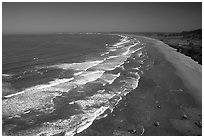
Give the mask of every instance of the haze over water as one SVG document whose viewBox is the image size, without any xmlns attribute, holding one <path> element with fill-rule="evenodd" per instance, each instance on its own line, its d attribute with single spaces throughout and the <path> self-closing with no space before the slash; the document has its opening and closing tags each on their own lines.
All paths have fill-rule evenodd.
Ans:
<svg viewBox="0 0 204 138">
<path fill-rule="evenodd" d="M 42 33 L 65 32 L 109 32 L 113 31 L 130 32 L 175 32 L 192 30 L 197 29 L 203 27 L 201 22 L 202 18 L 202 4 L 198 2 L 194 3 L 190 2 L 180 3 L 175 2 L 155 3 L 122 2 L 114 3 L 109 2 L 107 3 L 102 3 L 98 2 L 94 3 L 44 3 L 2 3 L 2 9 L 3 33 L 7 34 L 8 33 Z"/>
</svg>

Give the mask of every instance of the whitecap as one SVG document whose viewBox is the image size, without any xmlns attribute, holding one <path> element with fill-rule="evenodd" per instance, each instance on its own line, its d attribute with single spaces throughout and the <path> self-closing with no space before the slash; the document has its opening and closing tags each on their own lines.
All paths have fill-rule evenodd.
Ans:
<svg viewBox="0 0 204 138">
<path fill-rule="evenodd" d="M 56 65 L 47 66 L 46 68 L 60 68 L 66 70 L 70 69 L 79 70 L 86 70 L 92 67 L 97 65 L 98 64 L 103 62 L 103 60 L 99 60 L 97 61 L 90 61 L 79 63 L 68 63 Z"/>
<path fill-rule="evenodd" d="M 105 89 L 101 90 L 98 90 L 97 93 L 101 93 L 105 92 Z"/>
<path fill-rule="evenodd" d="M 30 110 L 26 111 L 23 113 L 26 114 L 30 113 Z"/>
<path fill-rule="evenodd" d="M 75 101 L 71 102 L 69 102 L 70 105 L 75 103 Z"/>
<path fill-rule="evenodd" d="M 24 90 L 24 91 L 17 93 L 5 96 L 6 98 L 10 98 L 11 99 L 6 99 L 2 101 L 3 106 L 3 115 L 6 116 L 12 116 L 18 114 L 22 114 L 25 110 L 39 108 L 46 112 L 47 109 L 44 110 L 44 106 L 49 106 L 53 107 L 48 111 L 51 112 L 55 109 L 51 100 L 57 96 L 61 96 L 61 95 L 60 91 L 65 92 L 69 91 L 77 86 L 83 85 L 89 82 L 94 81 L 101 77 L 103 75 L 104 71 L 90 71 L 80 75 L 76 78 L 62 79 L 57 79 L 53 81 L 52 81 L 48 84 L 42 85 L 38 85 Z M 11 97 L 15 96 L 15 98 L 11 98 Z"/>
<path fill-rule="evenodd" d="M 134 70 L 140 70 L 141 66 L 137 67 L 131 68 Z"/>
<path fill-rule="evenodd" d="M 12 74 L 2 74 L 2 77 L 12 77 L 14 75 Z"/>
<path fill-rule="evenodd" d="M 110 57 L 106 58 L 107 59 L 116 58 L 120 56 L 108 56 Z"/>
<path fill-rule="evenodd" d="M 123 55 L 127 55 L 135 52 L 136 51 L 138 51 L 138 49 L 134 51 L 130 51 L 130 49 L 140 43 L 136 43 L 132 45 L 131 45 L 125 48 L 127 49 L 126 52 L 123 53 Z"/>
<path fill-rule="evenodd" d="M 52 104 L 54 96 L 61 95 L 61 92 L 67 92 L 72 89 L 81 86 L 85 85 L 86 83 L 95 81 L 102 80 L 106 83 L 112 84 L 120 75 L 120 73 L 116 74 L 109 73 L 105 73 L 105 71 L 109 71 L 114 69 L 117 67 L 124 67 L 120 65 L 122 65 L 127 59 L 135 50 L 130 48 L 135 47 L 136 43 L 125 48 L 125 56 L 123 53 L 119 56 L 111 56 L 106 59 L 98 61 L 89 61 L 81 63 L 70 63 L 55 65 L 47 66 L 53 68 L 59 68 L 67 70 L 68 69 L 72 69 L 79 72 L 74 73 L 74 78 L 58 79 L 47 84 L 42 85 L 38 85 L 29 89 L 23 90 L 24 94 L 19 94 L 19 98 L 16 94 L 16 97 L 7 101 L 3 101 L 4 106 L 8 102 L 13 113 L 6 113 L 12 115 L 20 114 L 20 112 L 25 112 L 29 109 L 39 109 L 40 111 L 44 111 L 45 105 L 51 105 L 51 108 L 47 110 L 50 114 L 54 109 Z M 85 97 L 87 98 L 70 102 L 67 104 L 78 104 L 81 108 L 82 113 L 78 114 L 72 116 L 67 119 L 61 119 L 51 122 L 47 122 L 43 124 L 38 128 L 32 131 L 24 130 L 31 135 L 52 135 L 60 133 L 65 131 L 65 135 L 73 135 L 81 132 L 89 127 L 98 116 L 99 120 L 101 115 L 108 109 L 112 111 L 118 103 L 122 98 L 124 96 L 132 90 L 136 88 L 138 84 L 140 77 L 138 74 L 133 74 L 136 76 L 126 78 L 120 83 L 122 83 L 120 88 L 112 88 L 116 90 L 114 91 L 98 90 L 97 93 L 90 97 Z M 122 42 L 118 43 L 114 47 L 119 46 L 131 42 L 128 37 L 123 37 Z M 18 107 L 13 104 L 22 105 Z M 6 114 L 3 108 L 3 114 Z M 108 116 L 105 114 L 102 118 Z M 105 52 L 108 54 L 110 52 Z M 92 71 L 87 71 L 89 69 Z M 14 105 L 13 107 L 10 105 Z"/>
<path fill-rule="evenodd" d="M 15 75 L 11 74 L 2 74 L 2 79 L 9 79 L 13 77 Z"/>
<path fill-rule="evenodd" d="M 77 76 L 83 73 L 83 71 L 75 73 L 74 72 L 74 76 Z"/>
<path fill-rule="evenodd" d="M 75 78 L 70 78 L 66 79 L 56 79 L 53 81 L 49 82 L 49 84 L 39 85 L 34 86 L 26 89 L 20 92 L 19 92 L 12 94 L 4 96 L 6 98 L 10 98 L 14 96 L 20 95 L 26 92 L 37 91 L 37 90 L 49 88 L 54 86 L 59 85 L 59 84 L 68 82 L 74 79 Z"/>
<path fill-rule="evenodd" d="M 105 60 L 105 61 L 93 67 L 93 69 L 100 70 L 110 71 L 115 69 L 116 68 L 121 66 L 127 59 L 127 57 L 123 56 L 120 56 L 113 58 Z"/>
<path fill-rule="evenodd" d="M 139 57 L 141 57 L 143 55 L 142 51 L 139 51 L 138 56 Z"/>
<path fill-rule="evenodd" d="M 116 74 L 105 73 L 101 76 L 100 80 L 101 79 L 110 84 L 112 84 L 116 78 L 118 78 L 120 75 L 120 73 Z"/>
</svg>

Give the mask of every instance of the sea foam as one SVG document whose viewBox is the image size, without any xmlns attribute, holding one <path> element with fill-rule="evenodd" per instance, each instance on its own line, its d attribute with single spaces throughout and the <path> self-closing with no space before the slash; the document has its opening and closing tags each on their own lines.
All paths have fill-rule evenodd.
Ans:
<svg viewBox="0 0 204 138">
<path fill-rule="evenodd" d="M 73 89 L 79 86 L 82 86 L 88 83 L 100 81 L 111 86 L 108 90 L 105 86 L 101 90 L 97 90 L 96 93 L 91 96 L 81 99 L 67 103 L 70 105 L 77 104 L 80 108 L 81 113 L 66 117 L 68 119 L 60 119 L 53 121 L 45 122 L 38 127 L 32 130 L 24 130 L 20 133 L 31 135 L 53 135 L 58 134 L 64 132 L 66 136 L 71 136 L 81 132 L 89 127 L 97 117 L 102 118 L 107 116 L 107 114 L 103 115 L 105 111 L 109 109 L 112 112 L 115 107 L 122 99 L 122 97 L 126 95 L 131 91 L 137 88 L 140 77 L 138 73 L 133 71 L 131 72 L 132 76 L 124 76 L 120 81 L 120 73 L 115 74 L 111 73 L 107 73 L 106 71 L 111 71 L 119 67 L 123 67 L 123 71 L 126 69 L 122 66 L 127 59 L 131 56 L 131 54 L 144 48 L 137 46 L 140 42 L 135 39 L 131 39 L 127 36 L 119 35 L 124 38 L 122 38 L 120 42 L 114 45 L 108 47 L 109 51 L 105 53 L 108 57 L 106 57 L 102 60 L 88 61 L 80 63 L 67 63 L 55 65 L 48 66 L 43 68 L 59 68 L 65 70 L 71 69 L 76 71 L 73 78 L 56 79 L 47 84 L 39 85 L 26 89 L 18 93 L 12 95 L 8 95 L 5 100 L 2 101 L 3 107 L 2 111 L 4 116 L 13 116 L 20 115 L 24 113 L 29 113 L 28 111 L 31 109 L 39 109 L 39 110 L 47 113 L 51 113 L 55 110 L 54 108 L 53 99 L 57 96 L 61 96 L 63 92 L 68 92 Z M 111 51 L 116 52 L 118 55 L 110 55 Z M 117 84 L 119 86 L 113 86 Z"/>
</svg>

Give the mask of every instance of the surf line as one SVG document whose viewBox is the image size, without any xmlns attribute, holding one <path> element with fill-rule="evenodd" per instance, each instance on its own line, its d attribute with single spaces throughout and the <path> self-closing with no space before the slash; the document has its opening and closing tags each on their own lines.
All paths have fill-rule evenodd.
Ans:
<svg viewBox="0 0 204 138">
<path fill-rule="evenodd" d="M 10 98 L 14 96 L 22 94 L 28 91 L 33 91 L 31 90 L 37 89 L 37 90 L 46 88 L 50 87 L 63 83 L 68 82 L 74 79 L 73 76 L 72 78 L 66 79 L 62 79 L 62 80 L 58 82 L 54 81 L 51 81 L 50 84 L 44 85 L 39 85 L 23 90 L 23 91 L 8 95 L 4 96 L 6 98 Z"/>
</svg>

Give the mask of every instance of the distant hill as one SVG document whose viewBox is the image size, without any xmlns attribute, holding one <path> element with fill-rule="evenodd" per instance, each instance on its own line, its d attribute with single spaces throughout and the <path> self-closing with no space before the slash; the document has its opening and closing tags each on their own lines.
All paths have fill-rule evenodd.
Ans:
<svg viewBox="0 0 204 138">
<path fill-rule="evenodd" d="M 202 39 L 202 29 L 196 29 L 198 30 L 188 31 L 184 31 L 180 33 L 186 38 L 197 38 Z"/>
<path fill-rule="evenodd" d="M 184 34 L 197 34 L 202 35 L 202 29 L 196 29 L 198 30 L 188 31 L 184 31 L 180 33 Z"/>
</svg>

